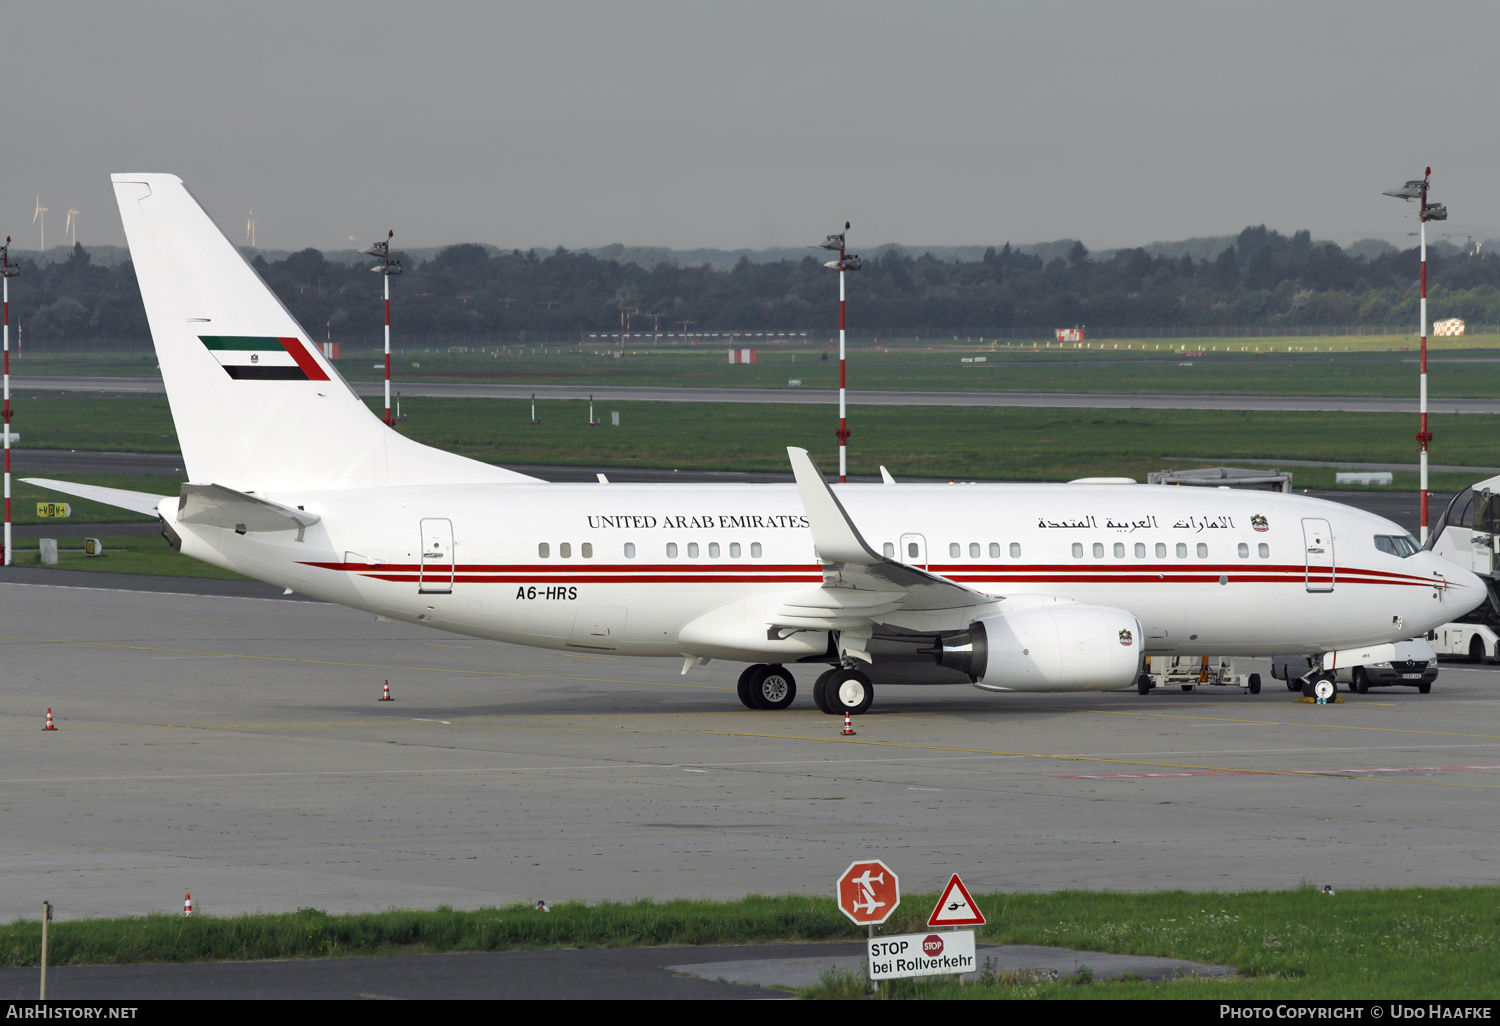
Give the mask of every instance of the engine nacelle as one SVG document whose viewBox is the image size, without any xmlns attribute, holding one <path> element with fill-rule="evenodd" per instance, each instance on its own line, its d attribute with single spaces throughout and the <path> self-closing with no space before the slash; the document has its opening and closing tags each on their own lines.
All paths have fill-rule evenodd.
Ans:
<svg viewBox="0 0 1500 1026">
<path fill-rule="evenodd" d="M 1013 609 L 985 616 L 971 623 L 967 633 L 942 639 L 936 652 L 938 663 L 969 674 L 976 688 L 993 691 L 1060 691 L 1121 689 L 1137 682 L 1142 656 L 1140 623 L 1133 614 L 1117 608 L 1069 602 L 1058 602 Z"/>
</svg>

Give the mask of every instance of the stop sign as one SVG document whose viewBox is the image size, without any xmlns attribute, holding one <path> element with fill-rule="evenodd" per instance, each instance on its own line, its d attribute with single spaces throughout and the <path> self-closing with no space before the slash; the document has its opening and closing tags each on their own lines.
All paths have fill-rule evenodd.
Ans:
<svg viewBox="0 0 1500 1026">
<path fill-rule="evenodd" d="M 873 925 L 884 923 L 894 912 L 900 900 L 898 879 L 895 873 L 879 859 L 854 862 L 837 880 L 837 896 L 839 907 L 854 923 Z"/>
</svg>

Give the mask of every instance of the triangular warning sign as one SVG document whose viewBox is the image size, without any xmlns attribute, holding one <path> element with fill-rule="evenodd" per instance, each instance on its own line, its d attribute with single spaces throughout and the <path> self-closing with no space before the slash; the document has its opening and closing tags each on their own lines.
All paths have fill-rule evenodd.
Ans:
<svg viewBox="0 0 1500 1026">
<path fill-rule="evenodd" d="M 983 925 L 986 921 L 976 906 L 958 875 L 954 873 L 927 923 L 929 927 L 974 925 Z"/>
</svg>

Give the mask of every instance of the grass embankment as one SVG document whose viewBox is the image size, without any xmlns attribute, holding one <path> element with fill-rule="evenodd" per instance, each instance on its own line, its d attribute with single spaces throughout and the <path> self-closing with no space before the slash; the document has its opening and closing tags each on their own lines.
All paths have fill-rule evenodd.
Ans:
<svg viewBox="0 0 1500 1026">
<path fill-rule="evenodd" d="M 1050 985 L 1026 986 L 1000 975 L 983 985 L 959 988 L 943 980 L 886 985 L 885 997 L 1177 997 L 1222 999 L 1445 998 L 1493 999 L 1500 987 L 1500 887 L 1347 891 L 1328 898 L 1309 886 L 1290 891 L 1219 894 L 1074 892 L 975 895 L 991 923 L 979 930 L 980 944 L 1046 944 L 1081 950 L 1160 956 L 1235 967 L 1241 975 L 1231 980 L 1182 980 L 1153 985 L 1130 981 L 1088 984 L 1086 972 Z M 788 941 L 858 941 L 865 932 L 845 919 L 828 897 L 750 897 L 733 902 L 684 901 L 589 904 L 565 902 L 546 914 L 524 905 L 477 910 L 394 911 L 357 915 L 331 915 L 315 910 L 233 917 L 153 915 L 141 918 L 63 921 L 52 925 L 48 962 L 55 965 L 242 960 L 570 947 L 690 945 Z M 0 928 L 0 965 L 39 965 L 40 923 L 19 919 Z M 934 895 L 908 895 L 881 934 L 921 932 Z M 807 996 L 848 996 L 848 979 L 808 991 Z"/>
<path fill-rule="evenodd" d="M 855 392 L 887 390 L 1341 396 L 1408 396 L 1414 394 L 1417 374 L 1415 340 L 1409 336 L 1329 337 L 1316 338 L 1128 340 L 1087 343 L 1088 348 L 940 341 L 927 346 L 899 340 L 892 348 L 866 348 L 872 340 L 857 342 L 849 351 L 849 385 Z M 787 388 L 789 379 L 800 379 L 803 389 L 837 388 L 836 346 L 760 347 L 758 364 L 728 366 L 723 343 L 680 349 L 631 348 L 625 358 L 615 360 L 608 345 L 505 347 L 493 352 L 399 351 L 392 357 L 396 389 L 404 382 L 485 381 L 535 385 Z M 1429 339 L 1431 394 L 1454 397 L 1500 396 L 1500 336 Z M 13 389 L 24 390 L 27 375 L 157 376 L 153 354 L 81 353 L 28 357 L 16 363 Z M 337 366 L 350 381 L 377 381 L 384 375 L 381 352 L 347 349 Z M 961 362 L 983 356 L 983 363 Z"/>
</svg>

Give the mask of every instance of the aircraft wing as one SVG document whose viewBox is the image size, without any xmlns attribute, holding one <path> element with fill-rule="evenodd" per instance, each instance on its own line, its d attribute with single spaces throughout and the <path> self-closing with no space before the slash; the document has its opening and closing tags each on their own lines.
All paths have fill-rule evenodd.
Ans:
<svg viewBox="0 0 1500 1026">
<path fill-rule="evenodd" d="M 159 503 L 171 497 L 106 487 L 47 479 L 25 478 L 23 482 L 78 497 L 153 517 L 157 516 Z"/>
<path fill-rule="evenodd" d="M 860 642 L 869 638 L 880 619 L 898 611 L 933 612 L 992 605 L 998 598 L 931 572 L 881 556 L 867 543 L 804 449 L 788 447 L 789 457 L 823 570 L 824 582 L 820 589 L 789 596 L 778 611 L 773 626 L 792 629 L 839 631 L 846 654 L 870 662 Z"/>
</svg>

